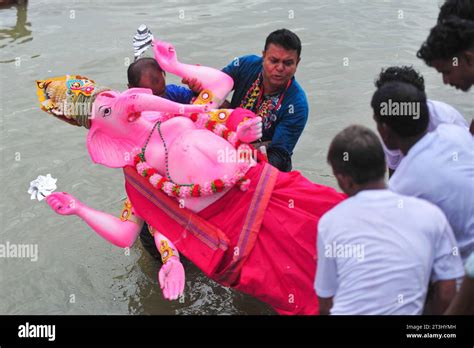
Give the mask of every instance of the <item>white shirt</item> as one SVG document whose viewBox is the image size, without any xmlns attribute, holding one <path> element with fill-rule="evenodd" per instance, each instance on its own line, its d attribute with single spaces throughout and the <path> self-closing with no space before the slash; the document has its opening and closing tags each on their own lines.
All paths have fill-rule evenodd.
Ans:
<svg viewBox="0 0 474 348">
<path fill-rule="evenodd" d="M 323 298 L 334 297 L 331 314 L 381 314 L 417 315 L 422 313 L 426 297 L 429 282 L 458 278 L 464 275 L 463 265 L 459 256 L 453 254 L 456 242 L 451 229 L 442 211 L 431 203 L 412 197 L 403 196 L 387 190 L 364 190 L 342 202 L 324 215 L 318 223 L 318 261 L 315 284 L 316 293 Z"/>
<path fill-rule="evenodd" d="M 465 260 L 470 253 L 474 251 L 474 138 L 467 130 L 455 125 L 442 124 L 434 131 L 427 134 L 421 139 L 409 150 L 407 155 L 401 162 L 389 182 L 390 189 L 401 194 L 423 198 L 438 206 L 445 214 L 452 228 L 460 249 L 461 257 Z"/>
<path fill-rule="evenodd" d="M 427 100 L 427 104 L 429 112 L 429 120 L 427 132 L 433 132 L 440 124 L 455 124 L 464 127 L 468 130 L 469 125 L 462 115 L 454 108 L 448 104 L 438 101 L 431 100 Z M 391 150 L 385 147 L 382 141 L 383 148 L 386 156 L 387 166 L 393 170 L 395 170 L 398 166 L 403 157 L 402 151 L 398 150 Z"/>
</svg>

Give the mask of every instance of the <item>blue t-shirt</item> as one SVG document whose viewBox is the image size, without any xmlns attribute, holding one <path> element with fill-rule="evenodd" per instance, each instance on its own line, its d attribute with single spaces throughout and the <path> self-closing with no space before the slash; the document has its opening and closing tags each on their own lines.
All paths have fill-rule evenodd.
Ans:
<svg viewBox="0 0 474 348">
<path fill-rule="evenodd" d="M 265 126 L 262 141 L 271 140 L 270 148 L 275 148 L 284 149 L 290 156 L 307 122 L 309 109 L 305 92 L 293 77 L 292 82 L 285 94 L 278 109 L 271 111 L 269 117 L 270 123 Z M 247 92 L 262 71 L 263 58 L 255 55 L 247 55 L 234 60 L 227 66 L 222 71 L 232 77 L 234 81 L 234 92 L 231 103 L 231 108 L 235 108 L 239 107 Z"/>
<path fill-rule="evenodd" d="M 167 85 L 166 85 L 164 98 L 174 102 L 177 102 L 183 104 L 190 104 L 193 97 L 194 97 L 194 93 L 188 88 L 171 84 Z"/>
</svg>

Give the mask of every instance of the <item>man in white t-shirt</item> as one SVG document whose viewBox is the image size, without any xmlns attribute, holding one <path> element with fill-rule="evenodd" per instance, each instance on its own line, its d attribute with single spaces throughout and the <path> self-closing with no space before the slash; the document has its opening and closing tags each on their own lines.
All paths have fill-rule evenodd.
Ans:
<svg viewBox="0 0 474 348">
<path fill-rule="evenodd" d="M 371 103 L 374 110 L 374 118 L 377 124 L 377 128 L 386 146 L 390 149 L 399 149 L 405 155 L 389 182 L 390 189 L 398 193 L 426 199 L 441 208 L 450 223 L 459 246 L 461 256 L 464 261 L 474 248 L 474 139 L 467 129 L 456 125 L 444 124 L 438 126 L 432 133 L 427 133 L 428 119 L 428 113 L 425 94 L 410 84 L 399 82 L 390 82 L 385 84 L 375 92 Z M 405 105 L 405 110 L 409 113 L 402 115 L 387 115 L 387 104 L 392 105 L 391 111 L 395 110 L 395 105 Z"/>
<path fill-rule="evenodd" d="M 474 253 L 472 253 L 467 259 L 465 266 L 466 273 L 459 291 L 444 314 L 451 315 L 474 315 Z"/>
<path fill-rule="evenodd" d="M 428 132 L 432 132 L 441 124 L 455 124 L 468 129 L 469 125 L 463 116 L 453 107 L 443 102 L 431 100 L 427 100 L 429 115 Z M 399 81 L 409 83 L 424 92 L 425 90 L 424 77 L 411 67 L 407 66 L 392 66 L 381 71 L 375 83 L 377 89 L 384 85 L 386 83 L 392 81 Z M 386 157 L 389 174 L 392 175 L 403 157 L 403 155 L 399 149 L 390 150 L 382 143 Z"/>
<path fill-rule="evenodd" d="M 349 197 L 324 215 L 318 225 L 318 264 L 315 283 L 315 289 L 320 301 L 320 314 L 394 314 L 405 315 L 422 313 L 429 283 L 433 284 L 435 312 L 443 314 L 455 294 L 455 279 L 464 276 L 463 267 L 459 256 L 455 254 L 456 242 L 450 226 L 441 210 L 431 203 L 417 198 L 400 195 L 387 189 L 384 178 L 386 168 L 383 149 L 375 133 L 363 126 L 351 126 L 339 133 L 332 141 L 328 154 L 328 159 L 340 187 Z"/>
</svg>

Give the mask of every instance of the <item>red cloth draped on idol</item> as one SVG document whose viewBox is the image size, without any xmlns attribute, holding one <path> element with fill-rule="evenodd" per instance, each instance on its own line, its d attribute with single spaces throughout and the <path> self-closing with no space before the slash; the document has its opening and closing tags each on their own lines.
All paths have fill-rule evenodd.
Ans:
<svg viewBox="0 0 474 348">
<path fill-rule="evenodd" d="M 159 273 L 159 280 L 165 299 L 176 299 L 183 293 L 185 276 L 179 257 L 181 253 L 194 263 L 208 276 L 221 284 L 249 294 L 271 305 L 279 314 L 319 314 L 318 299 L 313 287 L 317 262 L 316 247 L 317 223 L 323 214 L 344 199 L 344 195 L 328 187 L 312 183 L 295 170 L 284 174 L 266 162 L 247 144 L 261 138 L 261 119 L 248 110 L 222 110 L 212 108 L 223 101 L 232 88 L 232 80 L 220 71 L 206 67 L 179 63 L 172 45 L 154 40 L 155 58 L 164 70 L 182 77 L 199 79 L 204 88 L 193 105 L 183 105 L 152 95 L 151 90 L 134 88 L 122 93 L 97 87 L 93 81 L 80 76 L 38 81 L 38 92 L 43 110 L 71 123 L 88 127 L 87 145 L 92 161 L 111 168 L 123 168 L 128 199 L 119 218 L 88 207 L 69 194 L 63 192 L 50 194 L 45 200 L 60 215 L 78 215 L 99 235 L 119 247 L 132 246 L 144 223 L 148 224 L 164 263 Z"/>
</svg>

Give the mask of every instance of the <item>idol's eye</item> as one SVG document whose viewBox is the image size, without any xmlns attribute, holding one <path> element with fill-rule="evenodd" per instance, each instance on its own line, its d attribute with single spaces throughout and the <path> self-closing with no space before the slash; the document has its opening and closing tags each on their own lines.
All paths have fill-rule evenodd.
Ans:
<svg viewBox="0 0 474 348">
<path fill-rule="evenodd" d="M 104 117 L 110 116 L 111 112 L 111 108 L 109 107 L 107 108 L 105 108 L 104 111 Z"/>
</svg>

